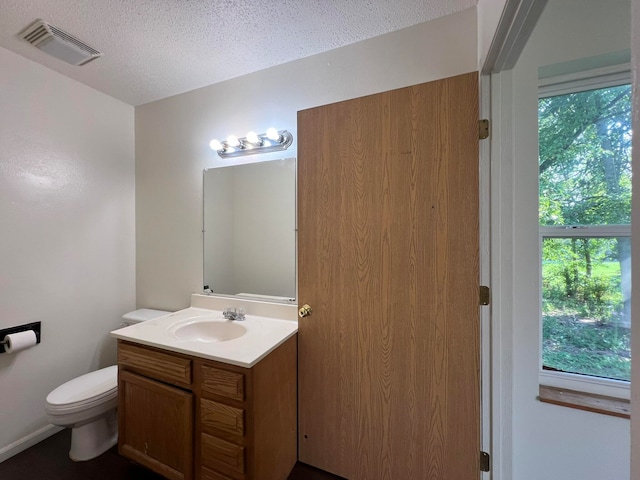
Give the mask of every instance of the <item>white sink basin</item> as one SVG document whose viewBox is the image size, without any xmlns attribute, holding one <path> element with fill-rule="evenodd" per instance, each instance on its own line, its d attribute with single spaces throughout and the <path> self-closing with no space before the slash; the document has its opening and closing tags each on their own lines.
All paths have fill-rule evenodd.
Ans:
<svg viewBox="0 0 640 480">
<path fill-rule="evenodd" d="M 205 342 L 209 343 L 216 342 L 223 342 L 235 339 L 241 337 L 247 333 L 247 329 L 241 325 L 233 321 L 216 319 L 200 319 L 175 326 L 170 329 L 171 334 L 179 340 Z"/>
<path fill-rule="evenodd" d="M 259 316 L 254 314 L 247 314 L 244 321 L 231 321 L 224 318 L 223 311 L 212 308 L 189 307 L 180 311 L 113 331 L 111 335 L 121 340 L 137 343 L 183 354 L 221 362 L 245 368 L 251 368 L 275 348 L 297 332 L 297 322 L 286 319 Z M 287 314 L 297 317 L 297 307 L 287 305 Z M 219 300 L 221 305 L 225 305 L 228 299 Z"/>
</svg>

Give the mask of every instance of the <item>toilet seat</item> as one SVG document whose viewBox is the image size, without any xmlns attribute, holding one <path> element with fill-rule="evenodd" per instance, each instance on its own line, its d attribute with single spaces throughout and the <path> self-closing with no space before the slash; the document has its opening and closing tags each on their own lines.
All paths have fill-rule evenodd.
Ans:
<svg viewBox="0 0 640 480">
<path fill-rule="evenodd" d="M 117 401 L 117 366 L 113 365 L 81 376 L 73 379 L 65 383 L 52 391 L 46 398 L 46 409 L 48 414 L 66 414 L 89 409 L 95 406 L 105 404 L 110 404 Z"/>
</svg>

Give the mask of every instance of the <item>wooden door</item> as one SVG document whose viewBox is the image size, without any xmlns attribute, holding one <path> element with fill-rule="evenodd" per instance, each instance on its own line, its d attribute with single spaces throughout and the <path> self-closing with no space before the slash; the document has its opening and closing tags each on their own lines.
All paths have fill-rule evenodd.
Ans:
<svg viewBox="0 0 640 480">
<path fill-rule="evenodd" d="M 462 480 L 479 478 L 480 425 L 479 362 L 478 75 L 473 73 L 302 111 L 298 115 L 299 303 L 311 305 L 313 313 L 299 322 L 299 460 L 352 480 Z"/>
</svg>

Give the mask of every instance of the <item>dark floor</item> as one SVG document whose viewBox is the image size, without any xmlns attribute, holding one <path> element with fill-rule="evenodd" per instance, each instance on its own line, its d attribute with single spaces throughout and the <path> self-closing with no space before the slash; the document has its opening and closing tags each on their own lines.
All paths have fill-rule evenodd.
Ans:
<svg viewBox="0 0 640 480">
<path fill-rule="evenodd" d="M 24 451 L 0 464 L 0 480 L 163 480 L 163 477 L 158 476 L 118 455 L 116 447 L 95 459 L 84 462 L 74 462 L 70 460 L 68 453 L 70 442 L 70 429 L 65 430 Z M 298 463 L 290 475 L 288 480 L 340 480 L 340 478 L 305 465 Z"/>
</svg>

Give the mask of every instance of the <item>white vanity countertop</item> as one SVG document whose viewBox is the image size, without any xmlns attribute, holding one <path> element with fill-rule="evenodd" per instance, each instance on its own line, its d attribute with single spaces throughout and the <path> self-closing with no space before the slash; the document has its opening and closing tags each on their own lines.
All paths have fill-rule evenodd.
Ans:
<svg viewBox="0 0 640 480">
<path fill-rule="evenodd" d="M 224 319 L 222 311 L 191 307 L 170 314 L 113 331 L 110 335 L 119 339 L 212 360 L 249 368 L 253 366 L 297 332 L 297 322 L 247 314 L 245 320 L 234 320 L 234 324 L 244 327 L 247 331 L 243 336 L 230 340 L 215 342 L 207 342 L 199 340 L 181 340 L 170 332 L 178 326 L 186 325 L 195 321 L 213 317 L 216 322 L 232 322 Z"/>
</svg>

